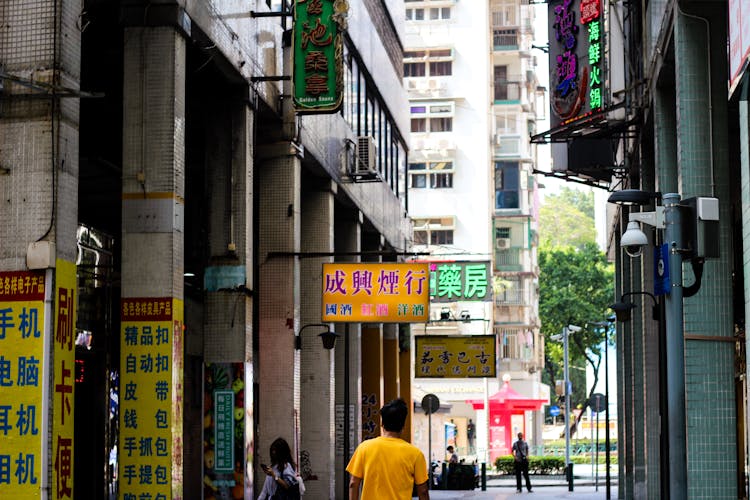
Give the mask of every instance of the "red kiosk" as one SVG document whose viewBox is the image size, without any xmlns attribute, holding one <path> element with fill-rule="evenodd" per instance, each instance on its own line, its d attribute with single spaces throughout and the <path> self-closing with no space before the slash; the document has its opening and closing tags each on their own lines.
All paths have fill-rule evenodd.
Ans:
<svg viewBox="0 0 750 500">
<path fill-rule="evenodd" d="M 526 411 L 539 411 L 544 404 L 548 404 L 549 400 L 528 398 L 518 393 L 511 388 L 508 380 L 504 380 L 503 387 L 496 393 L 488 398 L 490 408 L 489 415 L 489 433 L 490 463 L 494 463 L 497 457 L 511 454 L 511 447 L 515 436 L 512 435 L 512 415 L 518 415 L 523 416 Z M 484 409 L 484 400 L 473 399 L 467 401 L 475 410 Z M 527 435 L 525 428 L 521 432 Z"/>
</svg>

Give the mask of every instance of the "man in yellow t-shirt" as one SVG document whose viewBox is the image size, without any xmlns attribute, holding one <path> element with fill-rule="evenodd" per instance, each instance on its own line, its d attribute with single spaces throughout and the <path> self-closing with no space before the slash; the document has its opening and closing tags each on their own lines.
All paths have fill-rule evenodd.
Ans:
<svg viewBox="0 0 750 500">
<path fill-rule="evenodd" d="M 417 485 L 419 500 L 429 500 L 428 475 L 426 461 L 421 451 L 400 437 L 408 412 L 406 404 L 402 399 L 396 399 L 386 404 L 380 409 L 381 423 L 381 433 L 379 437 L 362 442 L 355 451 L 346 469 L 351 475 L 349 494 L 349 500 L 358 500 L 361 485 L 362 487 L 361 500 L 408 500 L 412 498 L 413 485 Z"/>
</svg>

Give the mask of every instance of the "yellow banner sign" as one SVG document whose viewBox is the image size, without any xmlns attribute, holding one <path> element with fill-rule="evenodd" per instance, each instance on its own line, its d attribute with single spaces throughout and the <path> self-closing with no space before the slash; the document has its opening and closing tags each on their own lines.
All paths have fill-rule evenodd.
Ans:
<svg viewBox="0 0 750 500">
<path fill-rule="evenodd" d="M 182 497 L 182 366 L 183 361 L 182 302 L 171 297 L 161 298 L 123 298 L 121 305 L 121 335 L 120 448 L 119 477 L 121 498 L 178 499 Z"/>
<path fill-rule="evenodd" d="M 415 352 L 415 376 L 427 378 L 453 378 L 496 377 L 496 341 L 494 335 L 472 336 L 447 336 L 429 335 L 429 336 L 415 336 L 416 347 Z"/>
<path fill-rule="evenodd" d="M 0 280 L 0 443 L 0 498 L 31 499 L 39 498 L 42 484 L 42 446 L 48 441 L 43 432 L 44 407 L 43 403 L 45 348 L 45 301 L 46 293 L 44 272 L 1 272 Z"/>
<path fill-rule="evenodd" d="M 323 267 L 322 285 L 323 291 L 322 322 L 399 323 L 422 322 L 428 321 L 429 299 L 429 272 L 427 263 L 325 263 Z"/>
<path fill-rule="evenodd" d="M 74 450 L 74 425 L 75 377 L 76 307 L 76 267 L 74 263 L 58 259 L 56 262 L 54 343 L 54 363 L 52 445 L 53 482 L 51 492 L 53 499 L 74 499 L 73 476 Z"/>
</svg>

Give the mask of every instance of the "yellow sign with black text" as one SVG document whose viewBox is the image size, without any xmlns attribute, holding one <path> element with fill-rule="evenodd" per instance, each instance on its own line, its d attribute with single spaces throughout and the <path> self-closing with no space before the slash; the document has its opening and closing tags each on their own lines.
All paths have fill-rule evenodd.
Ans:
<svg viewBox="0 0 750 500">
<path fill-rule="evenodd" d="M 451 336 L 429 335 L 415 337 L 415 376 L 427 378 L 480 378 L 496 376 L 496 339 L 495 335 L 469 336 Z"/>
</svg>

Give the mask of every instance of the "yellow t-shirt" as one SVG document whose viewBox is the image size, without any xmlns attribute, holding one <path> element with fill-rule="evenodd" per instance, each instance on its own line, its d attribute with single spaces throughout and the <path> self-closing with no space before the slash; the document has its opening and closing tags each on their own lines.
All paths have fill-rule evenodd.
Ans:
<svg viewBox="0 0 750 500">
<path fill-rule="evenodd" d="M 427 466 L 424 456 L 419 449 L 400 438 L 378 437 L 362 442 L 356 449 L 346 469 L 350 474 L 363 479 L 361 500 L 378 500 L 387 499 L 391 500 L 412 499 L 413 484 L 422 484 L 428 480 Z"/>
</svg>

